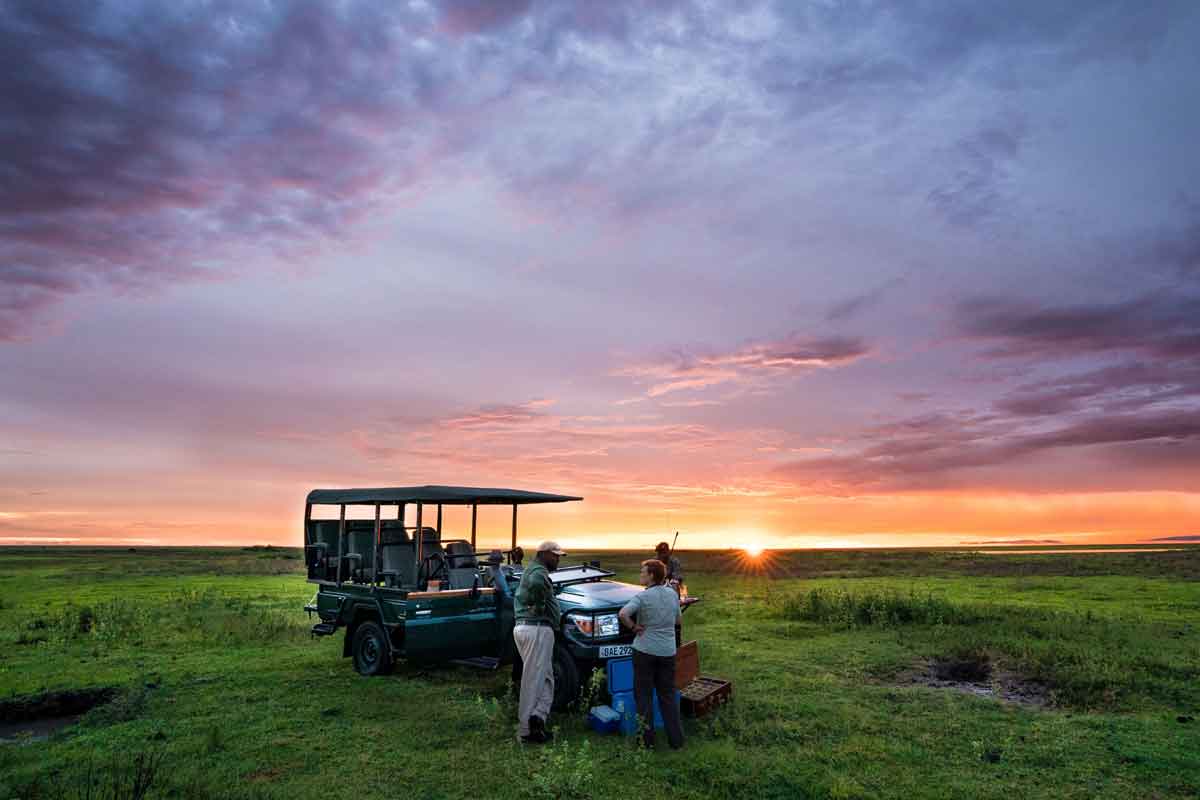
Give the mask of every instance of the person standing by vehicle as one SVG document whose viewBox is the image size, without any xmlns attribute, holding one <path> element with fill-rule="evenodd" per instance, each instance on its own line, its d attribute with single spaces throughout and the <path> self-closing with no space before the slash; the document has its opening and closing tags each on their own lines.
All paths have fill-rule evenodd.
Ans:
<svg viewBox="0 0 1200 800">
<path fill-rule="evenodd" d="M 665 541 L 659 543 L 655 549 L 657 559 L 664 565 L 667 585 L 674 589 L 679 596 L 686 596 L 686 589 L 683 582 L 684 578 L 681 562 L 673 553 L 670 545 Z"/>
<path fill-rule="evenodd" d="M 549 573 L 557 569 L 560 557 L 566 554 L 555 541 L 545 541 L 539 547 L 534 561 L 524 570 L 514 598 L 514 641 L 523 663 L 518 710 L 518 737 L 523 743 L 548 743 L 553 737 L 546 725 L 554 694 L 554 680 L 552 664 L 555 636 L 561 624 L 559 603 Z"/>
<path fill-rule="evenodd" d="M 675 591 L 666 584 L 666 568 L 660 559 L 648 559 L 641 564 L 640 580 L 646 589 L 633 597 L 619 612 L 620 623 L 636 632 L 633 646 L 635 703 L 643 726 L 643 743 L 648 747 L 654 747 L 655 733 L 653 722 L 652 691 L 657 691 L 659 706 L 670 745 L 674 749 L 682 748 L 684 741 L 678 706 L 675 702 L 675 681 L 676 627 L 681 620 L 680 600 Z"/>
</svg>

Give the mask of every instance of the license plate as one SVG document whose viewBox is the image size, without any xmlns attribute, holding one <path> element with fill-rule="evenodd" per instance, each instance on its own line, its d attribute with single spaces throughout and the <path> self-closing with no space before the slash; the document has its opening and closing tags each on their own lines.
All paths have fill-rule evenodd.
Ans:
<svg viewBox="0 0 1200 800">
<path fill-rule="evenodd" d="M 608 658 L 615 658 L 632 656 L 632 645 L 609 645 L 599 647 L 599 657 L 603 659 Z"/>
</svg>

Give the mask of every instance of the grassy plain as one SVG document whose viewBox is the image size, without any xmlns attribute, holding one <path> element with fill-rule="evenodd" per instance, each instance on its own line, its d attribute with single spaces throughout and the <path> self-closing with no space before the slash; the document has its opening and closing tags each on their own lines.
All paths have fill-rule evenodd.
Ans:
<svg viewBox="0 0 1200 800">
<path fill-rule="evenodd" d="M 146 797 L 330 798 L 335 797 L 622 797 L 647 793 L 647 777 L 680 797 L 947 798 L 1197 797 L 1200 785 L 1200 548 L 1170 552 L 984 555 L 932 550 L 787 552 L 748 562 L 730 553 L 683 553 L 690 591 L 704 598 L 685 617 L 685 634 L 700 641 L 703 671 L 735 681 L 735 701 L 711 717 L 687 723 L 688 745 L 682 752 L 636 750 L 627 740 L 588 733 L 581 714 L 555 716 L 559 737 L 551 748 L 523 749 L 513 741 L 508 675 L 455 667 L 401 666 L 387 678 L 362 679 L 341 656 L 341 636 L 311 640 L 302 607 L 314 591 L 303 579 L 298 551 L 274 549 L 83 549 L 0 548 L 0 701 L 12 702 L 51 691 L 115 686 L 118 698 L 47 738 L 0 741 L 0 798 L 134 796 L 135 763 L 151 774 Z M 1016 703 L 925 684 L 931 666 L 978 668 L 1031 689 L 1032 702 Z M 632 580 L 640 553 L 586 553 Z"/>
</svg>

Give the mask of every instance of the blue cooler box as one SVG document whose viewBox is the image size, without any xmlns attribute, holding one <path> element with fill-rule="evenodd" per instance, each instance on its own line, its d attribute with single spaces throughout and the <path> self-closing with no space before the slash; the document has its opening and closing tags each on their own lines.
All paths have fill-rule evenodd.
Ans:
<svg viewBox="0 0 1200 800">
<path fill-rule="evenodd" d="M 594 707 L 590 711 L 588 717 L 588 724 L 592 729 L 602 733 L 613 733 L 618 731 L 620 727 L 621 715 L 610 706 L 603 705 Z"/>
</svg>

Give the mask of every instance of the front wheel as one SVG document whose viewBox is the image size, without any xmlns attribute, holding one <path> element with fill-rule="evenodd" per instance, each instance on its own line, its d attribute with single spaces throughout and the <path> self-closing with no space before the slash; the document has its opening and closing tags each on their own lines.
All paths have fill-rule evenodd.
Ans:
<svg viewBox="0 0 1200 800">
<path fill-rule="evenodd" d="M 554 692 L 553 709 L 557 711 L 563 711 L 578 700 L 581 688 L 578 665 L 564 646 L 556 644 L 554 648 L 552 659 L 552 665 L 554 680 Z"/>
<path fill-rule="evenodd" d="M 357 672 L 365 677 L 385 674 L 391 671 L 392 661 L 389 644 L 383 627 L 374 621 L 364 621 L 358 625 L 353 638 L 352 651 L 354 666 Z"/>
</svg>

